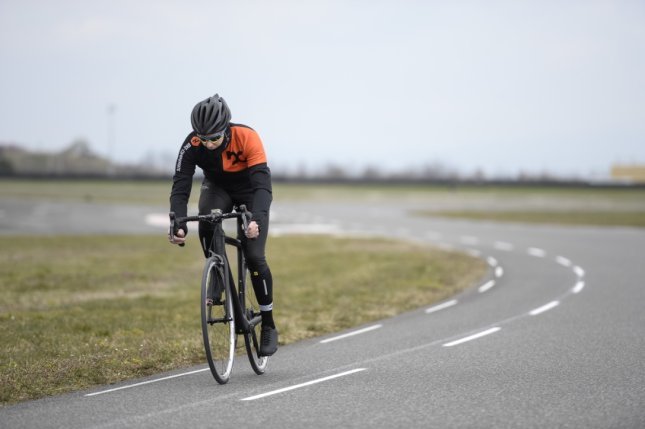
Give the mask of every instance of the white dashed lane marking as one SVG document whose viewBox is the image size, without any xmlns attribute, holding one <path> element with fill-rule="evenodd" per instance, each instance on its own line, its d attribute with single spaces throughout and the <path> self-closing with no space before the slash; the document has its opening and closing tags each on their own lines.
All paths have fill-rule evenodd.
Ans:
<svg viewBox="0 0 645 429">
<path fill-rule="evenodd" d="M 367 368 L 359 368 L 353 370 L 318 379 L 272 391 L 257 395 L 241 399 L 241 400 L 246 401 L 251 401 L 278 394 L 319 383 L 341 377 L 353 374 L 359 372 L 367 370 Z"/>
<path fill-rule="evenodd" d="M 551 302 L 535 309 L 528 313 L 532 316 L 535 316 L 545 312 L 554 308 L 560 304 L 560 302 L 558 301 L 553 301 Z"/>
<path fill-rule="evenodd" d="M 326 339 L 325 340 L 321 340 L 320 343 L 327 343 L 338 340 L 357 335 L 381 328 L 383 326 L 380 324 L 376 324 L 378 325 L 374 325 L 361 329 L 344 334 Z"/>
<path fill-rule="evenodd" d="M 457 304 L 459 302 L 456 300 L 452 300 L 429 308 L 424 311 L 428 314 L 448 308 Z"/>
<path fill-rule="evenodd" d="M 527 249 L 528 254 L 532 256 L 539 257 L 544 257 L 546 256 L 546 252 L 542 249 L 533 247 Z"/>
<path fill-rule="evenodd" d="M 495 327 L 469 336 L 450 342 L 443 344 L 443 347 L 450 347 L 454 346 L 470 341 L 492 334 L 497 332 L 502 329 L 499 327 Z"/>
<path fill-rule="evenodd" d="M 492 288 L 495 284 L 495 280 L 491 280 L 487 282 L 479 287 L 478 290 L 481 293 L 485 292 Z"/>
<path fill-rule="evenodd" d="M 496 241 L 494 244 L 494 248 L 498 250 L 507 251 L 512 251 L 514 248 L 514 246 L 510 243 L 500 241 Z"/>
<path fill-rule="evenodd" d="M 576 265 L 573 269 L 574 273 L 579 277 L 584 277 L 585 273 L 585 272 L 581 267 L 577 266 Z"/>
<path fill-rule="evenodd" d="M 557 256 L 556 258 L 556 262 L 561 265 L 565 267 L 570 267 L 572 264 L 570 260 L 566 258 L 561 256 Z"/>
<path fill-rule="evenodd" d="M 585 282 L 583 281 L 578 281 L 572 290 L 572 292 L 576 294 L 580 292 L 584 288 L 585 284 Z"/>
</svg>

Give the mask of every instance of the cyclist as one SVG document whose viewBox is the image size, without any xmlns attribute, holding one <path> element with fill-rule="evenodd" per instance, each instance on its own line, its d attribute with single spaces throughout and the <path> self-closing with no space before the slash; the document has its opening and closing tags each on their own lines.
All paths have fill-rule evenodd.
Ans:
<svg viewBox="0 0 645 429">
<path fill-rule="evenodd" d="M 196 166 L 200 167 L 204 174 L 199 201 L 199 214 L 209 214 L 212 209 L 220 209 L 224 212 L 230 212 L 234 205 L 245 204 L 254 215 L 242 239 L 243 248 L 251 276 L 252 284 L 260 306 L 262 321 L 260 355 L 270 356 L 276 352 L 278 343 L 278 333 L 273 318 L 273 285 L 271 272 L 266 260 L 265 251 L 269 225 L 269 211 L 272 200 L 271 174 L 262 142 L 258 134 L 250 127 L 230 122 L 231 114 L 228 106 L 223 98 L 216 94 L 194 105 L 191 116 L 192 130 L 182 144 L 176 162 L 170 199 L 170 211 L 174 211 L 179 218 L 187 215 L 187 207 Z M 198 230 L 204 254 L 208 258 L 212 240 L 213 227 L 209 222 L 200 222 Z M 174 244 L 184 244 L 188 232 L 186 224 L 180 224 L 169 241 Z"/>
</svg>

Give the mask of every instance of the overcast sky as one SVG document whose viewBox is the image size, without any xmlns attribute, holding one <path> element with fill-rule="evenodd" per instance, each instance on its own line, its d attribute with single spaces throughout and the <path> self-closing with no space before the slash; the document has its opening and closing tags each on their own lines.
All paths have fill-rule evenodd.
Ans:
<svg viewBox="0 0 645 429">
<path fill-rule="evenodd" d="M 60 150 L 78 138 L 87 139 L 98 153 L 123 161 L 138 162 L 146 157 L 167 158 L 169 172 L 180 145 L 190 129 L 190 111 L 195 103 L 219 91 L 231 108 L 234 121 L 256 128 L 264 142 L 272 169 L 320 168 L 332 162 L 359 171 L 371 164 L 387 170 L 438 163 L 469 173 L 478 168 L 492 175 L 526 171 L 588 176 L 607 174 L 611 163 L 645 163 L 645 1 L 460 1 L 350 0 L 328 1 L 182 1 L 0 0 L 0 142 L 21 144 L 31 149 Z M 113 148 L 109 139 L 110 106 L 115 106 Z"/>
</svg>

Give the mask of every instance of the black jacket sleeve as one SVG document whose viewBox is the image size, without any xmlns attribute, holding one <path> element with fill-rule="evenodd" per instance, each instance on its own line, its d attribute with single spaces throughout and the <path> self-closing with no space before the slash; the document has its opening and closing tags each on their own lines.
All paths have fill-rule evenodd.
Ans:
<svg viewBox="0 0 645 429">
<path fill-rule="evenodd" d="M 253 218 L 261 228 L 268 226 L 268 220 L 270 207 L 272 200 L 272 192 L 271 173 L 267 163 L 262 163 L 249 168 L 250 179 L 253 190 L 253 199 L 252 204 Z"/>
<path fill-rule="evenodd" d="M 195 151 L 190 142 L 190 134 L 184 142 L 179 152 L 175 166 L 175 170 L 173 178 L 173 183 L 170 198 L 170 211 L 175 212 L 177 217 L 183 217 L 187 216 L 187 208 L 188 202 L 191 192 L 194 173 L 196 168 L 195 155 Z M 187 225 L 184 223 L 178 225 L 178 229 L 183 229 L 186 234 L 188 233 Z"/>
</svg>

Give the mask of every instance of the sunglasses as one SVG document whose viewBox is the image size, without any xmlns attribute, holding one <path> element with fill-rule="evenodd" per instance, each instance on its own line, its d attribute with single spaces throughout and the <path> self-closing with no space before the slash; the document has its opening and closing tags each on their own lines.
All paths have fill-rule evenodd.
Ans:
<svg viewBox="0 0 645 429">
<path fill-rule="evenodd" d="M 201 142 L 214 141 L 218 140 L 224 136 L 225 132 L 225 130 L 216 133 L 208 135 L 197 135 L 199 139 L 203 141 Z"/>
</svg>

